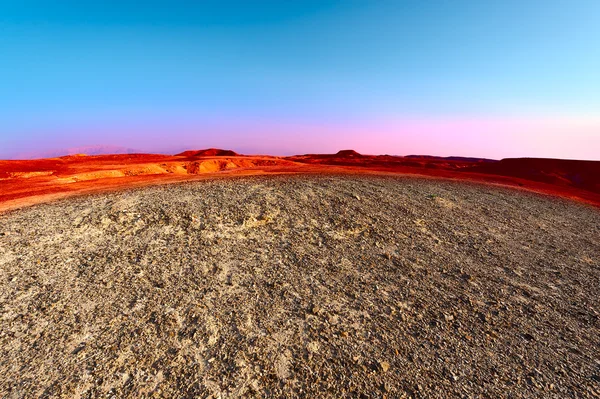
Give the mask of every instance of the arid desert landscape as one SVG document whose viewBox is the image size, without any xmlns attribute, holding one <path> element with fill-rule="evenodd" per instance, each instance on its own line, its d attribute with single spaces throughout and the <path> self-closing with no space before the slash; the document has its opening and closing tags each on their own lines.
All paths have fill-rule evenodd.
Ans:
<svg viewBox="0 0 600 399">
<path fill-rule="evenodd" d="M 0 396 L 8 398 L 58 397 L 213 398 L 294 397 L 421 398 L 431 397 L 492 398 L 579 398 L 600 396 L 600 213 L 592 200 L 597 192 L 562 185 L 497 175 L 486 183 L 474 173 L 460 180 L 448 164 L 488 167 L 486 161 L 436 161 L 446 167 L 404 166 L 436 173 L 398 173 L 394 165 L 357 166 L 354 153 L 320 156 L 291 157 L 272 164 L 248 165 L 237 157 L 184 161 L 181 167 L 165 162 L 165 180 L 140 180 L 140 175 L 93 179 L 103 189 L 86 191 L 85 178 L 65 182 L 67 172 L 39 173 L 39 165 L 3 180 L 5 212 L 0 217 L 0 348 Z M 32 195 L 19 193 L 15 179 L 31 179 Z M 211 173 L 188 176 L 192 165 Z M 69 192 L 54 188 L 58 184 L 81 186 Z M 57 158 L 42 165 L 66 163 Z"/>
<path fill-rule="evenodd" d="M 23 0 L 0 3 L 0 399 L 430 399 L 600 399 L 600 30 L 600 0 L 487 1 L 187 0 L 56 1 Z"/>
<path fill-rule="evenodd" d="M 600 207 L 600 161 L 588 161 L 530 158 L 521 158 L 496 160 L 458 157 L 364 155 L 352 150 L 341 150 L 334 154 L 309 154 L 285 157 L 264 155 L 242 155 L 229 150 L 211 148 L 202 150 L 187 151 L 174 155 L 144 154 L 92 155 L 79 154 L 54 158 L 27 160 L 0 160 L 0 211 L 19 208 L 30 205 L 75 195 L 113 191 L 118 189 L 205 179 L 219 176 L 340 173 L 345 174 L 397 174 L 480 182 L 514 187 L 573 199 Z"/>
</svg>

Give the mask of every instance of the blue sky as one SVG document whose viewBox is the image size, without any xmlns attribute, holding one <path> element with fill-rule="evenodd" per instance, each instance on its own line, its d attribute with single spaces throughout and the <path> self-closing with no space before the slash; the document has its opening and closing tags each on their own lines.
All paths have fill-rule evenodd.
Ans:
<svg viewBox="0 0 600 399">
<path fill-rule="evenodd" d="M 170 151 L 188 147 L 227 146 L 242 152 L 285 153 L 324 152 L 350 147 L 369 153 L 464 155 L 493 157 L 530 156 L 600 159 L 600 2 L 592 1 L 339 1 L 31 1 L 0 1 L 0 159 L 43 150 L 100 144 L 132 147 L 144 151 Z"/>
</svg>

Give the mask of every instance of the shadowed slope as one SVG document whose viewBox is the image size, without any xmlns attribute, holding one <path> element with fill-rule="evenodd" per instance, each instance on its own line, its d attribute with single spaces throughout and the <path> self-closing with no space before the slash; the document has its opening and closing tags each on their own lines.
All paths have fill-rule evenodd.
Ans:
<svg viewBox="0 0 600 399">
<path fill-rule="evenodd" d="M 511 159 L 503 159 L 496 163 L 487 163 L 474 166 L 470 169 L 475 172 L 516 177 L 557 185 L 567 185 L 587 190 L 593 192 L 600 193 L 600 161 L 563 160 L 559 159 L 527 158 L 513 158 Z"/>
</svg>

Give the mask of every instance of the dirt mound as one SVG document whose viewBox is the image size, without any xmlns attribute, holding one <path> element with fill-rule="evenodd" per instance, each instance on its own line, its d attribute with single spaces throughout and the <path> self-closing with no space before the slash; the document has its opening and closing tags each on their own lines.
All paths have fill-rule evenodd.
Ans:
<svg viewBox="0 0 600 399">
<path fill-rule="evenodd" d="M 176 155 L 176 156 L 195 157 L 218 156 L 238 156 L 240 155 L 231 150 L 227 150 L 212 148 L 201 150 L 193 150 L 185 151 Z"/>
<path fill-rule="evenodd" d="M 176 185 L 72 199 L 2 215 L 0 229 L 0 397 L 210 397 L 214 398 L 287 397 L 319 398 L 332 397 L 418 398 L 423 397 L 594 397 L 598 395 L 600 256 L 600 213 L 596 209 L 561 200 L 476 185 L 417 179 L 331 176 L 233 179 Z"/>
</svg>

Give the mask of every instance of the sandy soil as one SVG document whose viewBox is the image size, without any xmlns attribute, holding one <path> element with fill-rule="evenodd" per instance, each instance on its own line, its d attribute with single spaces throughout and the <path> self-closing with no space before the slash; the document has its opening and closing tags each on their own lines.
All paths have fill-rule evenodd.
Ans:
<svg viewBox="0 0 600 399">
<path fill-rule="evenodd" d="M 183 397 L 187 398 L 334 397 L 584 398 L 600 396 L 600 213 L 597 208 L 535 194 L 466 183 L 394 177 L 308 176 L 234 178 L 154 187 L 69 199 L 0 215 L 0 398 L 58 397 Z"/>
</svg>

